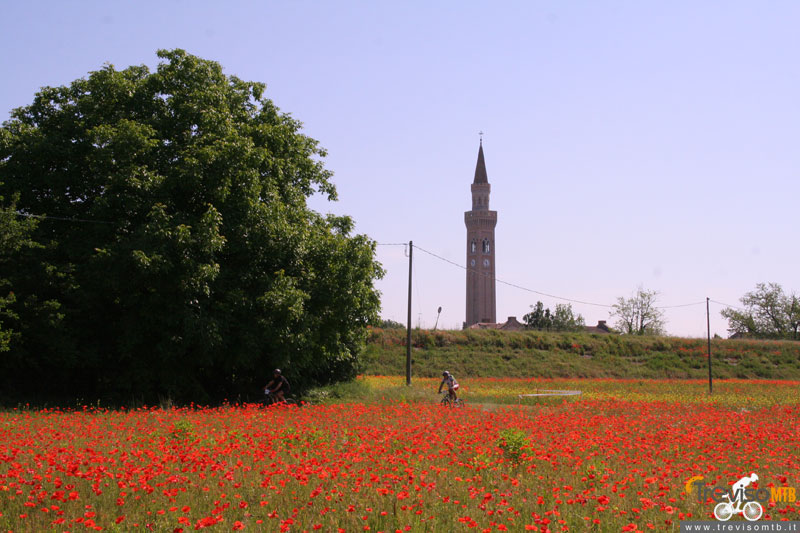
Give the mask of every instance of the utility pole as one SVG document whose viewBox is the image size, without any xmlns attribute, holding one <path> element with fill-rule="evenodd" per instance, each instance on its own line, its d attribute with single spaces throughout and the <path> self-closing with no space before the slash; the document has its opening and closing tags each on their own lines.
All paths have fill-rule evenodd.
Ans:
<svg viewBox="0 0 800 533">
<path fill-rule="evenodd" d="M 409 259 L 408 288 L 408 299 L 407 322 L 407 337 L 406 360 L 406 382 L 407 386 L 411 386 L 411 333 L 412 291 L 412 272 L 413 250 L 413 241 L 409 241 L 409 251 L 408 255 Z"/>
<path fill-rule="evenodd" d="M 709 302 L 711 298 L 707 297 L 707 322 L 708 362 L 708 368 L 709 390 L 709 394 L 712 394 L 712 360 L 711 347 L 710 324 L 710 317 Z"/>
</svg>

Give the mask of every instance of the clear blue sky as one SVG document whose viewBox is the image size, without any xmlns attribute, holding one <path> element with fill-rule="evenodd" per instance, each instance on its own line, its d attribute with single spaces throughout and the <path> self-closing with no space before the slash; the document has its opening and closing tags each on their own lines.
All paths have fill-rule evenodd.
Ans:
<svg viewBox="0 0 800 533">
<path fill-rule="evenodd" d="M 576 299 L 609 304 L 640 286 L 659 291 L 662 306 L 704 301 L 706 297 L 734 304 L 758 282 L 778 281 L 787 290 L 800 290 L 797 201 L 800 188 L 800 3 L 792 1 L 566 2 L 209 2 L 153 2 L 4 2 L 0 22 L 0 112 L 4 121 L 12 108 L 29 103 L 40 86 L 65 84 L 108 62 L 120 68 L 133 64 L 156 65 L 156 49 L 179 47 L 222 64 L 228 74 L 268 84 L 268 97 L 305 124 L 305 131 L 330 151 L 327 163 L 341 196 L 336 205 L 312 199 L 314 209 L 352 215 L 359 231 L 383 243 L 409 241 L 462 265 L 465 253 L 464 211 L 470 208 L 470 188 L 482 129 L 493 207 L 498 213 L 496 242 L 498 278 L 532 289 Z M 419 252 L 415 254 L 414 323 L 432 327 L 438 306 L 443 306 L 440 327 L 459 328 L 465 316 L 465 271 Z M 407 262 L 402 247 L 379 247 L 378 256 L 388 273 L 381 283 L 384 317 L 406 321 Z M 538 298 L 551 308 L 559 301 L 498 284 L 497 319 L 523 315 Z M 667 310 L 667 330 L 674 335 L 705 335 L 705 305 Z M 590 324 L 609 317 L 606 308 L 574 305 Z M 712 332 L 725 334 L 726 325 L 712 305 Z"/>
</svg>

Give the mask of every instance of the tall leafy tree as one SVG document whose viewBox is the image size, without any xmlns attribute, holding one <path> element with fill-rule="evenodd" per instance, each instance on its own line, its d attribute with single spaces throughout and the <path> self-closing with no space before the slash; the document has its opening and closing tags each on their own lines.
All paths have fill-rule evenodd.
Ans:
<svg viewBox="0 0 800 533">
<path fill-rule="evenodd" d="M 794 293 L 786 294 L 779 283 L 758 283 L 754 291 L 746 293 L 740 300 L 744 307 L 743 309 L 726 308 L 721 311 L 721 315 L 728 320 L 730 333 L 761 338 L 788 339 L 798 340 L 800 325 L 800 298 Z"/>
<path fill-rule="evenodd" d="M 21 327 L 21 338 L 4 361 L 0 387 L 41 390 L 57 393 L 146 401 L 165 396 L 198 402 L 231 398 L 256 387 L 272 367 L 283 366 L 290 378 L 302 376 L 305 383 L 324 382 L 354 376 L 366 324 L 376 319 L 380 301 L 373 282 L 384 273 L 374 258 L 374 241 L 352 233 L 354 223 L 347 217 L 323 216 L 307 208 L 306 198 L 318 192 L 335 201 L 337 192 L 321 160 L 326 154 L 316 141 L 300 133 L 301 124 L 264 96 L 265 85 L 225 75 L 220 65 L 177 50 L 157 52 L 162 61 L 153 73 L 144 65 L 118 70 L 109 65 L 67 86 L 42 88 L 31 105 L 14 110 L 0 137 L 0 192 L 17 194 L 19 211 L 46 216 L 30 234 L 37 245 L 0 266 L 17 298 L 11 306 Z"/>
<path fill-rule="evenodd" d="M 531 305 L 531 311 L 523 316 L 523 321 L 528 329 L 548 330 L 552 325 L 552 317 L 549 308 L 545 309 L 544 305 L 540 300 L 535 305 Z"/>
<path fill-rule="evenodd" d="M 611 315 L 617 317 L 616 328 L 624 334 L 639 335 L 665 335 L 665 325 L 664 312 L 656 306 L 658 296 L 658 292 L 646 290 L 640 286 L 630 298 L 618 297 L 617 303 L 613 305 Z"/>
</svg>

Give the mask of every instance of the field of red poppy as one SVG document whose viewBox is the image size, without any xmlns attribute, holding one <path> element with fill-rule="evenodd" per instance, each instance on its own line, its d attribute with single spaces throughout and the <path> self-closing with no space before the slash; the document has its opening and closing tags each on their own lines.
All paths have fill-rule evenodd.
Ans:
<svg viewBox="0 0 800 533">
<path fill-rule="evenodd" d="M 596 380 L 561 384 L 586 390 L 580 398 L 486 408 L 476 401 L 480 385 L 511 395 L 532 385 L 515 380 L 488 380 L 465 384 L 466 409 L 443 409 L 434 403 L 436 381 L 414 383 L 428 401 L 397 402 L 384 399 L 399 378 L 372 378 L 365 385 L 377 400 L 294 407 L 227 406 L 215 408 L 111 410 L 14 410 L 0 413 L 0 529 L 11 531 L 192 531 L 198 529 L 268 531 L 623 531 L 676 530 L 680 519 L 711 519 L 712 504 L 685 493 L 685 481 L 700 475 L 705 486 L 728 486 L 747 473 L 759 473 L 758 487 L 800 487 L 799 384 L 719 382 L 720 394 L 714 401 L 694 402 L 690 392 L 676 400 L 669 382 L 653 384 L 651 397 L 638 396 L 636 382 Z M 764 508 L 767 520 L 799 519 L 797 504 L 775 501 Z M 771 403 L 759 400 L 748 407 L 733 400 L 739 397 L 764 398 L 777 390 Z"/>
</svg>

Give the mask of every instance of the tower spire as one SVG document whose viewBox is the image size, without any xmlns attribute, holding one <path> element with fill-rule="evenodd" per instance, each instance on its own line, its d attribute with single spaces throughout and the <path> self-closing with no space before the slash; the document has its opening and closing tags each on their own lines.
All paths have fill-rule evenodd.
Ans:
<svg viewBox="0 0 800 533">
<path fill-rule="evenodd" d="M 488 183 L 487 173 L 484 159 L 484 155 L 482 147 L 482 136 L 481 138 L 479 148 L 478 156 L 473 183 L 478 184 L 482 183 L 484 184 Z"/>
</svg>

